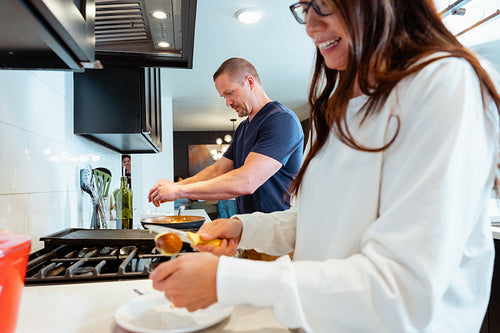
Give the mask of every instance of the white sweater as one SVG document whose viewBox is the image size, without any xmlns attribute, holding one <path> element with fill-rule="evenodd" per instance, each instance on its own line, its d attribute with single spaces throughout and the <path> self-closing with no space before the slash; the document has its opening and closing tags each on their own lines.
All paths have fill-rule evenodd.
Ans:
<svg viewBox="0 0 500 333">
<path fill-rule="evenodd" d="M 400 131 L 395 142 L 383 153 L 370 153 L 351 149 L 331 134 L 322 150 L 311 162 L 304 177 L 300 193 L 291 210 L 266 214 L 236 215 L 243 223 L 243 233 L 240 247 L 280 255 L 295 250 L 293 263 L 286 255 L 275 262 L 262 262 L 222 257 L 219 263 L 217 279 L 217 294 L 219 302 L 226 304 L 249 303 L 258 306 L 272 306 L 278 319 L 290 328 L 301 327 L 310 332 L 362 333 L 457 332 L 478 332 L 488 303 L 494 254 L 487 205 L 494 178 L 494 169 L 497 159 L 499 122 L 496 107 L 490 101 L 488 110 L 484 110 L 478 80 L 471 66 L 463 59 L 449 58 L 434 62 L 415 75 L 399 83 L 380 112 L 370 117 L 359 127 L 360 115 L 356 113 L 366 100 L 366 96 L 354 97 L 349 104 L 349 127 L 354 137 L 363 144 L 372 147 L 380 147 L 391 138 L 396 127 L 396 114 L 400 120 Z"/>
</svg>

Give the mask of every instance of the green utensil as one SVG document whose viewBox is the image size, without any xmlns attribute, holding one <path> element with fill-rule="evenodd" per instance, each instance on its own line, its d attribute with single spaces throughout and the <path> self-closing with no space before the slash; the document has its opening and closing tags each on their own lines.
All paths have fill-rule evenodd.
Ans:
<svg viewBox="0 0 500 333">
<path fill-rule="evenodd" d="M 100 167 L 99 168 L 93 169 L 93 171 L 95 178 L 95 183 L 97 188 L 99 192 L 103 197 L 107 197 L 108 195 L 110 185 L 112 177 L 111 173 L 108 169 Z"/>
</svg>

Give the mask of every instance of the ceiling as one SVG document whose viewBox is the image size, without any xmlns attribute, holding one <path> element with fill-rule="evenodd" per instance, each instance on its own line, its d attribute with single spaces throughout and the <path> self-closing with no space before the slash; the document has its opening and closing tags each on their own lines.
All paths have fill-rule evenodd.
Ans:
<svg viewBox="0 0 500 333">
<path fill-rule="evenodd" d="M 197 131 L 232 130 L 231 118 L 238 118 L 237 123 L 244 119 L 237 117 L 236 112 L 225 105 L 225 100 L 219 96 L 214 86 L 212 76 L 222 62 L 231 57 L 242 57 L 250 61 L 256 66 L 264 89 L 270 98 L 279 101 L 296 112 L 301 120 L 307 118 L 307 85 L 313 62 L 315 49 L 313 44 L 305 32 L 303 25 L 299 25 L 292 16 L 288 8 L 292 0 L 198 0 L 195 29 L 193 64 L 193 69 L 163 69 L 162 75 L 166 77 L 164 88 L 167 96 L 172 96 L 174 131 Z M 242 7 L 258 7 L 264 14 L 258 23 L 250 25 L 239 22 L 233 14 Z"/>
<path fill-rule="evenodd" d="M 163 87 L 165 95 L 172 97 L 173 109 L 173 131 L 201 131 L 232 130 L 231 118 L 238 118 L 237 124 L 243 120 L 230 108 L 226 107 L 224 99 L 218 95 L 213 83 L 212 76 L 222 62 L 231 57 L 244 57 L 256 66 L 264 89 L 270 98 L 279 101 L 293 110 L 301 120 L 308 118 L 307 89 L 314 59 L 315 47 L 305 32 L 304 26 L 297 23 L 292 16 L 288 7 L 294 0 L 197 0 L 193 63 L 193 69 L 162 69 L 162 74 L 166 79 Z M 467 46 L 480 45 L 478 49 L 498 59 L 500 32 L 500 18 L 493 21 L 462 36 L 459 40 Z M 246 7 L 258 7 L 263 13 L 263 17 L 258 23 L 249 25 L 239 22 L 234 15 L 237 10 Z M 482 17 L 487 17 L 489 12 L 497 7 L 497 0 L 470 0 L 467 6 L 480 5 L 484 8 Z M 438 11 L 445 9 L 457 0 L 434 0 Z M 456 33 L 468 27 L 470 23 L 457 24 L 455 20 L 452 32 Z"/>
</svg>

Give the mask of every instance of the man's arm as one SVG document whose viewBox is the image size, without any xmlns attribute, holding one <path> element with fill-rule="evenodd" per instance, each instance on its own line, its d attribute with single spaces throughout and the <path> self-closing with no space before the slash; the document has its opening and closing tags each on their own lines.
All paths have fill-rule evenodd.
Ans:
<svg viewBox="0 0 500 333">
<path fill-rule="evenodd" d="M 176 183 L 165 181 L 158 181 L 150 191 L 149 200 L 157 206 L 162 202 L 177 200 L 179 198 L 184 198 L 208 200 L 222 200 L 229 199 L 243 195 L 251 194 L 281 168 L 282 164 L 274 159 L 264 155 L 252 152 L 247 157 L 243 166 L 220 175 L 214 178 L 186 184 L 183 182 Z M 213 171 L 208 170 L 205 176 L 212 174 Z M 186 180 L 195 179 L 197 175 Z M 222 165 L 226 165 L 224 161 Z M 203 172 L 209 168 L 205 168 Z M 225 158 L 223 157 L 218 162 Z"/>
<path fill-rule="evenodd" d="M 183 185 L 208 180 L 217 177 L 232 170 L 233 168 L 233 161 L 223 156 L 213 164 L 207 167 L 193 176 L 185 179 L 178 183 Z"/>
<path fill-rule="evenodd" d="M 148 196 L 148 201 L 153 203 L 157 207 L 163 202 L 174 201 L 180 198 L 179 193 L 179 187 L 183 184 L 188 184 L 206 180 L 217 177 L 218 176 L 233 169 L 233 162 L 227 158 L 223 157 L 211 165 L 204 169 L 194 176 L 179 182 L 174 182 L 164 179 L 157 181 L 154 186 L 150 190 Z"/>
<path fill-rule="evenodd" d="M 257 188 L 259 187 L 272 176 L 282 167 L 281 163 L 270 157 L 257 153 L 252 152 L 247 157 L 243 166 L 223 174 L 217 177 L 204 181 L 183 185 L 180 186 L 180 197 L 186 197 L 194 199 L 213 200 L 223 200 L 254 193 Z"/>
</svg>

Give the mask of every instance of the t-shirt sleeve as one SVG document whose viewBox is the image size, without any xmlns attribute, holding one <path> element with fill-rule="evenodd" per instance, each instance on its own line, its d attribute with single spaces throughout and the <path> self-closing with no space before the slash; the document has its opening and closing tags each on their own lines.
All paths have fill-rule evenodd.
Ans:
<svg viewBox="0 0 500 333">
<path fill-rule="evenodd" d="M 303 141 L 303 132 L 300 124 L 297 118 L 293 115 L 288 113 L 281 112 L 270 115 L 264 122 L 259 131 L 257 140 L 251 151 L 257 153 L 270 157 L 285 165 L 291 155 Z"/>
<path fill-rule="evenodd" d="M 234 161 L 234 151 L 233 142 L 235 141 L 232 141 L 229 146 L 225 153 L 222 155 L 226 158 L 231 159 L 229 160 Z"/>
</svg>

